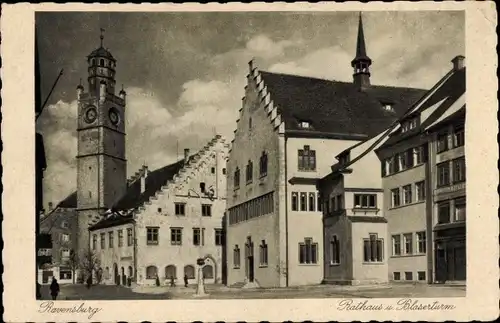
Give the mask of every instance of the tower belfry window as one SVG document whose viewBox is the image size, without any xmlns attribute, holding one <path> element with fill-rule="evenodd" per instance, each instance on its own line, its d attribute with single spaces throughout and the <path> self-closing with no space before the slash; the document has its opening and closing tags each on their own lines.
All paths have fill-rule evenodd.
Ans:
<svg viewBox="0 0 500 323">
<path fill-rule="evenodd" d="M 106 66 L 104 64 L 104 59 L 100 59 L 100 64 L 98 65 L 102 66 Z"/>
</svg>

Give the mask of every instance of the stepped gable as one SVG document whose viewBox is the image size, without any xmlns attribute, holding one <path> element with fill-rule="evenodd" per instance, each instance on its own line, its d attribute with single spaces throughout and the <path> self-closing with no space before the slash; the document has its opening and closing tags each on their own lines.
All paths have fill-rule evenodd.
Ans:
<svg viewBox="0 0 500 323">
<path fill-rule="evenodd" d="M 422 96 L 427 91 L 422 89 L 373 85 L 361 91 L 354 83 L 340 82 L 301 76 L 273 73 L 260 71 L 261 78 L 285 123 L 285 132 L 296 131 L 314 133 L 328 133 L 373 136 L 382 131 L 405 113 L 408 108 Z M 307 130 L 299 128 L 300 121 L 306 121 L 311 124 L 311 128 Z M 385 111 L 383 104 L 390 104 L 395 112 Z"/>
<path fill-rule="evenodd" d="M 113 209 L 118 210 L 127 210 L 135 208 L 143 204 L 148 201 L 150 197 L 154 196 L 157 191 L 158 191 L 181 170 L 184 165 L 184 159 L 177 162 L 148 173 L 145 182 L 145 191 L 141 194 L 141 180 L 136 180 L 130 184 L 125 195 L 116 203 Z"/>
</svg>

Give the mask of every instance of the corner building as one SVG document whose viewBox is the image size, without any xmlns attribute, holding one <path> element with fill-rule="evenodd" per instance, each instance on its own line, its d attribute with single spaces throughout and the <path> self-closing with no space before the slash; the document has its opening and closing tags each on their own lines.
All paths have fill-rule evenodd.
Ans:
<svg viewBox="0 0 500 323">
<path fill-rule="evenodd" d="M 317 284 L 321 283 L 324 275 L 323 246 L 322 198 L 317 191 L 317 181 L 330 173 L 333 157 L 355 144 L 379 133 L 386 128 L 402 113 L 397 107 L 409 105 L 424 93 L 423 90 L 370 85 L 370 69 L 371 61 L 366 52 L 362 21 L 360 16 L 356 55 L 351 64 L 354 71 L 352 83 L 341 82 L 260 71 L 250 62 L 246 88 L 232 146 L 227 165 L 227 258 L 228 286 L 245 286 L 278 287 Z"/>
</svg>

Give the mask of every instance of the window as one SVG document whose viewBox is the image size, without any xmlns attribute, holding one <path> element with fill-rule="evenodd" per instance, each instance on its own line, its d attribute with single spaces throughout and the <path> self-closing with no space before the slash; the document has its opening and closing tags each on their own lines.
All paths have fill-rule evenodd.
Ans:
<svg viewBox="0 0 500 323">
<path fill-rule="evenodd" d="M 182 243 L 182 228 L 171 228 L 171 245 L 181 245 Z"/>
<path fill-rule="evenodd" d="M 416 233 L 417 241 L 417 253 L 422 254 L 426 253 L 426 232 L 424 231 L 420 232 L 418 232 Z"/>
<path fill-rule="evenodd" d="M 299 260 L 300 264 L 316 264 L 317 262 L 317 251 L 318 245 L 317 243 L 312 241 L 312 238 L 306 238 L 305 237 L 304 242 L 299 243 Z"/>
<path fill-rule="evenodd" d="M 157 212 L 160 213 L 162 212 L 162 208 L 157 208 Z"/>
<path fill-rule="evenodd" d="M 463 182 L 465 181 L 466 172 L 465 167 L 465 157 L 462 157 L 457 159 L 453 160 L 453 181 L 454 183 Z"/>
<path fill-rule="evenodd" d="M 123 230 L 118 230 L 118 247 L 122 247 L 123 245 Z"/>
<path fill-rule="evenodd" d="M 209 217 L 212 215 L 211 212 L 211 206 L 213 205 L 207 204 L 203 204 L 202 207 L 202 216 Z"/>
<path fill-rule="evenodd" d="M 421 181 L 416 183 L 415 184 L 416 201 L 424 201 L 425 199 L 425 191 L 426 193 L 425 186 L 425 181 Z"/>
<path fill-rule="evenodd" d="M 181 216 L 185 216 L 185 203 L 175 203 L 175 215 Z"/>
<path fill-rule="evenodd" d="M 383 176 L 390 175 L 395 172 L 395 166 L 394 157 L 389 157 L 391 158 L 387 158 L 384 162 L 385 167 L 385 171 L 383 171 Z"/>
<path fill-rule="evenodd" d="M 393 280 L 396 281 L 400 281 L 401 279 L 401 277 L 400 272 L 393 272 Z"/>
<path fill-rule="evenodd" d="M 330 206 L 329 204 L 330 208 L 329 207 L 330 211 L 330 212 L 335 211 L 339 210 L 338 209 L 338 207 L 336 203 L 337 199 L 337 197 L 335 196 L 330 198 Z"/>
<path fill-rule="evenodd" d="M 409 129 L 413 129 L 417 127 L 417 118 L 415 118 L 409 121 Z"/>
<path fill-rule="evenodd" d="M 72 271 L 70 269 L 62 268 L 61 267 L 59 275 L 59 279 L 63 280 L 64 279 L 71 279 L 72 277 Z"/>
<path fill-rule="evenodd" d="M 184 268 L 184 275 L 187 276 L 188 279 L 194 279 L 195 277 L 195 270 L 194 266 L 190 265 L 186 265 Z"/>
<path fill-rule="evenodd" d="M 315 193 L 309 193 L 309 202 L 308 200 L 309 211 L 315 211 L 315 204 L 316 200 Z"/>
<path fill-rule="evenodd" d="M 99 66 L 105 66 L 104 61 L 104 59 L 100 59 L 99 64 Z"/>
<path fill-rule="evenodd" d="M 417 147 L 413 148 L 413 164 L 416 165 L 420 164 L 424 162 L 423 153 L 423 147 L 421 146 L 422 147 Z"/>
<path fill-rule="evenodd" d="M 376 206 L 376 195 L 374 194 L 355 194 L 354 197 L 354 207 L 357 208 L 375 208 Z"/>
<path fill-rule="evenodd" d="M 155 227 L 147 227 L 147 244 L 150 245 L 158 245 L 159 241 L 159 228 Z"/>
<path fill-rule="evenodd" d="M 414 165 L 413 149 L 408 149 L 410 150 L 405 151 L 404 156 L 406 164 L 406 167 L 409 168 L 413 167 Z"/>
<path fill-rule="evenodd" d="M 92 249 L 95 250 L 96 250 L 97 246 L 97 234 L 93 234 L 92 239 Z"/>
<path fill-rule="evenodd" d="M 395 156 L 393 158 L 393 173 L 399 172 L 400 170 L 400 163 L 399 158 L 400 160 L 399 154 L 395 154 Z"/>
<path fill-rule="evenodd" d="M 66 249 L 61 249 L 61 258 L 65 259 L 66 260 L 70 258 L 70 250 L 65 248 Z"/>
<path fill-rule="evenodd" d="M 233 262 L 234 268 L 239 268 L 240 266 L 240 250 L 238 246 L 239 245 L 235 245 L 235 247 L 233 251 Z"/>
<path fill-rule="evenodd" d="M 403 234 L 404 244 L 404 253 L 405 255 L 409 255 L 413 254 L 413 234 L 411 233 L 407 233 L 409 234 Z"/>
<path fill-rule="evenodd" d="M 340 263 L 340 244 L 338 239 L 336 235 L 335 234 L 332 238 L 332 239 L 330 242 L 330 264 L 335 265 L 341 264 Z"/>
<path fill-rule="evenodd" d="M 403 204 L 410 204 L 412 201 L 412 188 L 411 184 L 409 185 L 407 185 L 403 186 Z"/>
<path fill-rule="evenodd" d="M 128 246 L 132 246 L 133 244 L 133 237 L 132 230 L 133 229 L 129 228 L 127 230 L 127 244 Z"/>
<path fill-rule="evenodd" d="M 250 116 L 249 121 L 249 129 L 252 129 L 252 119 Z"/>
<path fill-rule="evenodd" d="M 391 190 L 391 197 L 392 207 L 398 207 L 400 204 L 400 195 L 399 188 L 396 188 Z"/>
<path fill-rule="evenodd" d="M 292 211 L 298 211 L 298 193 L 296 192 L 292 192 Z"/>
<path fill-rule="evenodd" d="M 224 237 L 223 230 L 221 229 L 215 229 L 215 245 L 219 246 L 223 246 L 224 244 Z"/>
<path fill-rule="evenodd" d="M 405 280 L 408 281 L 412 281 L 413 279 L 413 273 L 411 272 L 405 272 Z"/>
<path fill-rule="evenodd" d="M 61 227 L 65 229 L 69 228 L 69 223 L 66 221 L 62 221 L 61 223 Z M 50 206 L 49 207 L 50 209 Z"/>
<path fill-rule="evenodd" d="M 298 167 L 299 171 L 315 171 L 316 169 L 316 157 L 315 150 L 310 150 L 310 146 L 306 145 L 305 145 L 303 149 L 298 150 Z"/>
<path fill-rule="evenodd" d="M 466 219 L 466 202 L 465 198 L 455 199 L 455 214 L 454 221 L 458 222 L 461 221 L 465 221 Z"/>
<path fill-rule="evenodd" d="M 201 233 L 200 228 L 193 228 L 193 245 L 199 246 L 201 242 Z"/>
<path fill-rule="evenodd" d="M 66 233 L 62 233 L 61 236 L 61 242 L 69 242 L 70 240 L 70 235 Z"/>
<path fill-rule="evenodd" d="M 307 211 L 307 193 L 301 192 L 300 195 L 300 211 Z"/>
<path fill-rule="evenodd" d="M 402 171 L 408 168 L 407 161 L 407 153 L 406 151 L 404 152 L 400 152 L 402 153 L 398 154 L 399 165 L 399 169 Z"/>
<path fill-rule="evenodd" d="M 364 255 L 364 262 L 383 262 L 383 239 L 378 238 L 377 234 L 370 234 L 368 239 L 363 239 Z"/>
<path fill-rule="evenodd" d="M 398 235 L 393 235 L 392 238 L 393 249 L 392 254 L 393 256 L 397 256 L 401 255 L 401 237 L 398 233 Z"/>
<path fill-rule="evenodd" d="M 155 279 L 157 276 L 157 270 L 156 266 L 148 266 L 146 269 L 146 278 L 149 279 Z"/>
<path fill-rule="evenodd" d="M 206 192 L 205 188 L 205 184 L 206 183 L 202 182 L 200 184 L 200 191 L 201 193 L 205 193 Z"/>
<path fill-rule="evenodd" d="M 455 126 L 453 140 L 454 147 L 457 147 L 464 146 L 465 142 L 465 138 L 464 125 L 460 125 L 456 127 Z"/>
<path fill-rule="evenodd" d="M 246 183 L 248 184 L 252 182 L 253 178 L 253 165 L 252 161 L 249 160 L 247 165 L 246 168 Z"/>
<path fill-rule="evenodd" d="M 426 279 L 426 272 L 424 271 L 419 271 L 417 272 L 418 276 L 418 280 L 421 281 L 425 281 Z"/>
<path fill-rule="evenodd" d="M 448 150 L 448 133 L 446 132 L 442 132 L 444 133 L 438 134 L 437 143 L 437 152 L 439 153 Z"/>
<path fill-rule="evenodd" d="M 165 267 L 165 278 L 168 279 L 174 278 L 175 279 L 177 278 L 176 271 L 176 266 L 174 265 L 169 265 Z"/>
<path fill-rule="evenodd" d="M 240 184 L 240 172 L 239 168 L 236 168 L 234 175 L 234 188 L 237 189 L 239 188 Z"/>
<path fill-rule="evenodd" d="M 211 174 L 215 174 L 215 167 L 211 167 Z"/>
<path fill-rule="evenodd" d="M 309 129 L 310 127 L 310 123 L 306 121 L 300 121 L 299 123 L 299 127 L 303 129 Z"/>
<path fill-rule="evenodd" d="M 223 168 L 222 170 L 222 174 L 225 175 L 226 175 L 226 168 Z"/>
<path fill-rule="evenodd" d="M 260 168 L 259 166 L 260 173 L 260 177 L 263 177 L 267 175 L 267 171 L 268 161 L 267 153 L 266 152 L 262 152 L 262 156 L 260 158 Z"/>
<path fill-rule="evenodd" d="M 210 265 L 205 265 L 202 270 L 203 278 L 208 279 L 212 279 L 214 278 L 213 271 L 213 267 Z"/>
<path fill-rule="evenodd" d="M 445 186 L 450 184 L 450 175 L 449 162 L 447 161 L 437 165 L 438 186 Z"/>
<path fill-rule="evenodd" d="M 260 246 L 260 266 L 267 266 L 268 264 L 268 247 L 265 241 L 266 240 L 262 240 L 262 244 Z"/>
<path fill-rule="evenodd" d="M 320 192 L 317 192 L 317 211 L 321 212 L 322 210 L 322 203 L 321 199 Z"/>
<path fill-rule="evenodd" d="M 100 233 L 100 239 L 101 249 L 105 249 L 105 233 Z"/>
<path fill-rule="evenodd" d="M 114 232 L 108 232 L 109 238 L 109 248 L 113 248 L 114 246 Z"/>
<path fill-rule="evenodd" d="M 438 204 L 438 224 L 442 224 L 449 223 L 450 221 L 450 206 L 449 201 L 445 201 Z"/>
</svg>

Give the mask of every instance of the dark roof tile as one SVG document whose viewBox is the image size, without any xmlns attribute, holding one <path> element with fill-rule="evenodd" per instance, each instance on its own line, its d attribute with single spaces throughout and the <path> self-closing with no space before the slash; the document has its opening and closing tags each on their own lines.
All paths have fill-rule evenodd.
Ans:
<svg viewBox="0 0 500 323">
<path fill-rule="evenodd" d="M 274 102 L 285 121 L 286 131 L 303 130 L 299 126 L 299 121 L 309 121 L 312 128 L 311 132 L 353 134 L 359 134 L 371 136 L 381 132 L 399 117 L 404 114 L 409 106 L 416 101 L 424 94 L 425 90 L 419 89 L 371 85 L 367 90 L 360 91 L 354 83 L 341 82 L 291 75 L 273 73 L 261 71 L 262 78 Z M 394 112 L 385 111 L 382 104 L 393 104 Z"/>
</svg>

